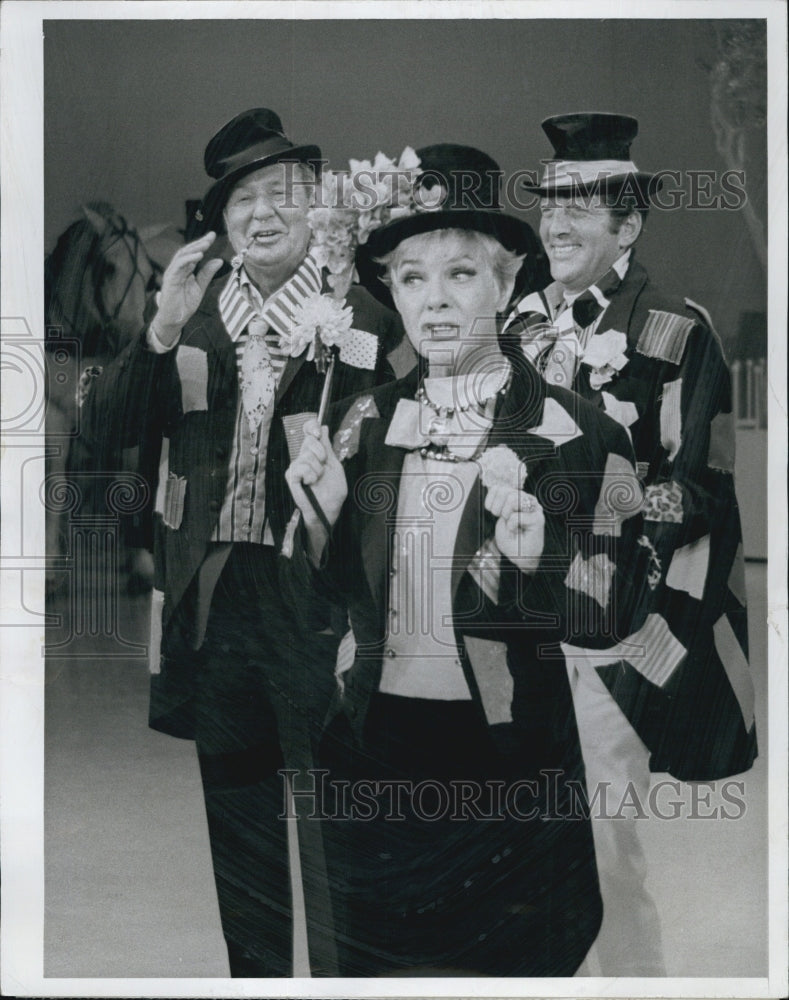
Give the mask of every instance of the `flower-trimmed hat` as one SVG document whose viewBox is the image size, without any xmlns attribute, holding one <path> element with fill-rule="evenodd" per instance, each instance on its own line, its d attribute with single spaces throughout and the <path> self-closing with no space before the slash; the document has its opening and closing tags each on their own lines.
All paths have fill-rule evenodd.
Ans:
<svg viewBox="0 0 789 1000">
<path fill-rule="evenodd" d="M 407 212 L 399 213 L 388 223 L 372 231 L 364 248 L 365 255 L 379 257 L 391 251 L 401 242 L 410 236 L 446 228 L 467 229 L 489 234 L 498 240 L 508 249 L 520 253 L 533 253 L 539 246 L 533 229 L 523 220 L 502 211 L 499 191 L 502 172 L 495 160 L 483 152 L 470 146 L 445 143 L 416 149 L 420 170 L 414 184 L 412 202 Z"/>
<path fill-rule="evenodd" d="M 196 217 L 204 232 L 218 227 L 221 222 L 221 214 L 233 186 L 247 174 L 263 167 L 284 161 L 312 163 L 319 171 L 322 153 L 318 145 L 296 145 L 285 136 L 280 118 L 274 111 L 266 108 L 254 108 L 243 112 L 224 125 L 209 142 L 205 150 L 204 163 L 206 174 L 216 180 L 206 194 Z"/>
<path fill-rule="evenodd" d="M 527 190 L 544 195 L 587 195 L 597 193 L 632 197 L 639 208 L 648 207 L 650 195 L 661 188 L 662 181 L 658 176 L 638 170 L 630 157 L 630 145 L 638 133 L 638 121 L 631 116 L 597 112 L 581 112 L 549 117 L 542 122 L 542 127 L 554 148 L 554 157 L 546 161 L 542 179 L 538 185 L 523 184 Z"/>
</svg>

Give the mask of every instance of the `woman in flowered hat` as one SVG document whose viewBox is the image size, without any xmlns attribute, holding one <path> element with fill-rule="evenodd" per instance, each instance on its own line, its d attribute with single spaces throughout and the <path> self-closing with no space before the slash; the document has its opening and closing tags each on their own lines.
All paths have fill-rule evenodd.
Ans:
<svg viewBox="0 0 789 1000">
<path fill-rule="evenodd" d="M 323 744 L 323 782 L 295 779 L 295 792 L 314 795 L 324 828 L 342 975 L 433 975 L 565 976 L 574 974 L 599 929 L 601 909 L 576 728 L 560 640 L 594 641 L 602 630 L 614 628 L 614 564 L 641 501 L 624 428 L 568 392 L 546 384 L 517 348 L 497 336 L 497 315 L 507 304 L 531 230 L 497 205 L 498 167 L 486 155 L 468 147 L 444 145 L 417 151 L 421 170 L 410 204 L 369 236 L 368 252 L 383 265 L 393 299 L 421 362 L 411 374 L 333 411 L 329 428 L 307 425 L 304 446 L 286 476 L 305 521 L 288 565 L 298 597 L 306 577 L 347 597 L 355 646 Z"/>
</svg>

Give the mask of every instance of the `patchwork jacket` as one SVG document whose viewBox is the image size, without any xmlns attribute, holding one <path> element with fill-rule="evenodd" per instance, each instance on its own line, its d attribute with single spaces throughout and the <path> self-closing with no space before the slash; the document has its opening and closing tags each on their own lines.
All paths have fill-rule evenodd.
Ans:
<svg viewBox="0 0 789 1000">
<path fill-rule="evenodd" d="M 585 399 L 618 419 L 630 432 L 645 496 L 639 545 L 649 558 L 645 577 L 634 582 L 639 591 L 627 637 L 594 659 L 596 669 L 651 753 L 651 768 L 685 780 L 712 780 L 747 770 L 755 758 L 754 691 L 749 669 L 746 603 L 741 525 L 734 485 L 734 432 L 730 376 L 718 338 L 706 311 L 688 300 L 679 302 L 669 299 L 652 285 L 644 268 L 632 258 L 624 278 L 614 291 L 587 346 L 598 365 L 579 364 L 572 388 Z M 616 333 L 626 337 L 623 355 L 609 368 L 599 366 L 601 344 L 612 343 Z M 531 293 L 516 309 L 521 316 L 542 311 L 551 322 L 546 293 Z"/>
</svg>

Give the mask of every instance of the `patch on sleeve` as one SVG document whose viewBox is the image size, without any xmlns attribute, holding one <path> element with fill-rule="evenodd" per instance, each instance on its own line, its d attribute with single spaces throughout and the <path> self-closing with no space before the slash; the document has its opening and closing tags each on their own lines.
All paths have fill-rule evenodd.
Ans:
<svg viewBox="0 0 789 1000">
<path fill-rule="evenodd" d="M 735 465 L 735 433 L 733 417 L 731 413 L 720 412 L 712 420 L 710 426 L 710 437 L 708 459 L 708 466 L 712 469 L 725 472 L 733 472 Z"/>
<path fill-rule="evenodd" d="M 332 442 L 335 453 L 341 462 L 351 458 L 358 452 L 362 421 L 367 418 L 376 418 L 380 416 L 378 409 L 372 396 L 366 394 L 355 401 L 346 414 L 339 428 L 335 434 Z"/>
<path fill-rule="evenodd" d="M 638 410 L 636 406 L 632 401 L 619 399 L 610 393 L 603 391 L 602 396 L 605 412 L 627 429 L 638 420 L 639 416 Z"/>
<path fill-rule="evenodd" d="M 501 566 L 501 554 L 496 544 L 495 539 L 491 537 L 485 541 L 472 558 L 467 568 L 475 582 L 493 604 L 498 604 Z"/>
<path fill-rule="evenodd" d="M 192 347 L 188 345 L 178 345 L 176 353 L 176 362 L 181 388 L 182 410 L 184 414 L 194 411 L 207 411 L 207 400 L 208 368 L 206 352 L 199 348 Z"/>
<path fill-rule="evenodd" d="M 728 586 L 730 591 L 740 604 L 745 608 L 747 601 L 747 595 L 745 581 L 745 572 L 743 546 L 740 542 L 734 557 L 728 581 Z"/>
<path fill-rule="evenodd" d="M 684 518 L 682 490 L 678 483 L 673 481 L 646 486 L 644 493 L 644 500 L 643 513 L 645 521 L 676 523 L 682 523 Z"/>
<path fill-rule="evenodd" d="M 593 534 L 600 535 L 620 536 L 622 523 L 639 512 L 643 505 L 643 491 L 642 486 L 631 463 L 624 457 L 614 452 L 610 452 L 607 457 L 599 495 L 594 511 Z"/>
<path fill-rule="evenodd" d="M 174 531 L 179 529 L 183 518 L 187 479 L 170 471 L 165 486 L 163 517 L 163 523 Z"/>
<path fill-rule="evenodd" d="M 643 355 L 676 364 L 681 362 L 688 337 L 694 325 L 694 320 L 674 313 L 657 310 L 650 310 L 635 349 Z"/>
<path fill-rule="evenodd" d="M 548 439 L 556 446 L 562 446 L 579 437 L 583 436 L 583 433 L 569 412 L 556 400 L 549 396 L 545 398 L 542 417 L 542 421 L 538 426 L 529 428 L 528 433 Z"/>
<path fill-rule="evenodd" d="M 725 613 L 718 620 L 713 627 L 714 642 L 716 651 L 727 675 L 730 684 L 741 710 L 746 730 L 750 730 L 754 721 L 754 708 L 755 700 L 754 687 L 747 660 Z"/>
<path fill-rule="evenodd" d="M 611 585 L 615 569 L 614 565 L 605 553 L 597 554 L 587 559 L 583 558 L 580 552 L 576 554 L 564 581 L 564 585 L 570 589 L 584 593 L 595 600 L 603 610 L 607 609 Z"/>
<path fill-rule="evenodd" d="M 680 547 L 674 551 L 666 578 L 666 585 L 675 590 L 687 593 L 696 600 L 701 600 L 704 592 L 709 564 L 710 546 L 710 536 L 706 535 L 696 541 Z"/>
<path fill-rule="evenodd" d="M 668 453 L 668 459 L 673 462 L 681 446 L 682 434 L 681 400 L 682 384 L 682 378 L 664 384 L 660 410 L 660 435 L 661 443 Z"/>
</svg>

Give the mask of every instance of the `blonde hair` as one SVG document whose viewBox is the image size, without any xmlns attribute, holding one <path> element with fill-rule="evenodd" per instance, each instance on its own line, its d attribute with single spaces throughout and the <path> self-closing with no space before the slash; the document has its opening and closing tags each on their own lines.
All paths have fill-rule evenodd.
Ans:
<svg viewBox="0 0 789 1000">
<path fill-rule="evenodd" d="M 392 275 L 398 266 L 404 252 L 404 246 L 414 240 L 418 239 L 429 244 L 440 242 L 452 236 L 468 247 L 473 247 L 479 249 L 489 264 L 499 287 L 504 290 L 513 283 L 521 267 L 525 255 L 520 255 L 506 248 L 492 235 L 474 230 L 451 228 L 442 228 L 413 236 L 401 241 L 392 251 L 374 260 L 385 268 L 385 273 L 380 279 L 390 287 Z"/>
</svg>

